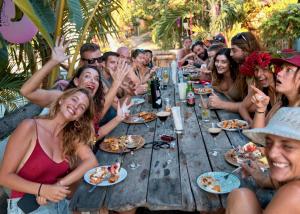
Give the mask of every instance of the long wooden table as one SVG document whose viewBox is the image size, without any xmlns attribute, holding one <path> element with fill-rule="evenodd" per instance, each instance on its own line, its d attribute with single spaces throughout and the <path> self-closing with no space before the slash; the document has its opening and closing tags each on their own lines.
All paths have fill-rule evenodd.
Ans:
<svg viewBox="0 0 300 214">
<path fill-rule="evenodd" d="M 172 85 L 169 85 L 167 90 L 162 90 L 162 98 L 168 97 L 173 105 L 180 106 L 182 115 L 184 119 L 184 134 L 177 137 L 175 150 L 163 149 L 156 150 L 143 148 L 135 152 L 133 156 L 128 153 L 123 155 L 107 153 L 99 150 L 97 156 L 100 165 L 107 165 L 112 163 L 121 157 L 123 161 L 122 167 L 126 169 L 128 174 L 127 178 L 122 182 L 110 187 L 98 187 L 91 193 L 87 192 L 93 187 L 83 181 L 77 190 L 71 201 L 70 206 L 71 210 L 76 211 L 96 211 L 101 207 L 105 207 L 111 210 L 124 211 L 139 207 L 146 207 L 152 210 L 210 211 L 222 207 L 226 207 L 226 199 L 227 195 L 218 195 L 208 193 L 200 189 L 197 185 L 196 180 L 198 176 L 205 172 L 214 171 L 231 171 L 235 168 L 227 163 L 224 158 L 224 153 L 235 145 L 244 145 L 248 140 L 237 132 L 222 131 L 217 137 L 216 144 L 213 141 L 212 136 L 208 133 L 206 128 L 200 125 L 201 121 L 201 116 L 199 104 L 199 96 L 196 95 L 196 107 L 187 107 L 185 103 L 180 103 L 177 88 Z M 117 136 L 133 134 L 143 135 L 146 142 L 153 142 L 153 140 L 159 140 L 159 135 L 163 133 L 161 121 L 158 120 L 148 123 L 149 128 L 143 124 L 135 125 L 120 124 L 109 136 Z M 227 119 L 239 118 L 239 115 L 221 110 L 211 110 L 211 122 L 215 122 Z M 258 191 L 260 196 L 263 198 L 267 191 L 256 187 L 252 179 L 241 179 L 241 186 L 246 186 Z M 157 112 L 158 110 L 153 109 L 146 99 L 145 103 L 137 107 L 132 107 L 131 113 L 142 111 L 152 111 Z M 133 170 L 129 167 L 133 157 L 141 166 Z M 174 130 L 174 125 L 171 116 L 166 122 L 167 129 Z M 172 160 L 169 165 L 166 161 L 171 158 Z M 217 155 L 213 152 L 217 150 Z"/>
</svg>

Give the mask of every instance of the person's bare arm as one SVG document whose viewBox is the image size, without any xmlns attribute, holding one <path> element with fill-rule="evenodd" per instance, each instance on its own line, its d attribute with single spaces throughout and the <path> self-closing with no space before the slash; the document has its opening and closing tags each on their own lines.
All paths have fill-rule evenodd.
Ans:
<svg viewBox="0 0 300 214">
<path fill-rule="evenodd" d="M 82 144 L 79 143 L 77 148 L 76 150 L 76 154 L 79 158 L 80 159 L 80 163 L 78 167 L 77 167 L 71 172 L 59 181 L 59 184 L 64 186 L 68 186 L 72 184 L 82 178 L 84 174 L 85 173 L 89 170 L 98 165 L 98 162 L 90 147 L 86 145 Z"/>
<path fill-rule="evenodd" d="M 52 103 L 55 100 L 60 96 L 62 92 L 58 90 L 49 90 L 41 89 L 40 86 L 43 81 L 52 70 L 58 65 L 62 62 L 69 58 L 66 54 L 65 56 L 65 51 L 68 46 L 68 42 L 65 46 L 64 43 L 64 39 L 62 38 L 60 42 L 57 39 L 55 47 L 52 50 L 52 55 L 50 60 L 39 70 L 33 74 L 33 76 L 28 79 L 21 88 L 20 93 L 25 97 L 32 102 L 38 105 L 45 107 Z"/>
<path fill-rule="evenodd" d="M 132 105 L 132 103 L 128 104 L 127 104 L 128 99 L 126 98 L 123 102 L 122 106 L 120 106 L 120 102 L 117 103 L 117 114 L 115 118 L 114 118 L 106 124 L 105 125 L 100 127 L 98 131 L 98 139 L 101 139 L 111 132 L 118 124 L 124 120 L 128 110 Z"/>
<path fill-rule="evenodd" d="M 128 73 L 130 69 L 129 65 L 127 64 L 125 60 L 123 60 L 119 59 L 117 70 L 115 72 L 111 72 L 111 75 L 113 79 L 113 82 L 111 86 L 108 90 L 108 91 L 105 95 L 105 99 L 103 109 L 101 113 L 101 117 L 103 117 L 107 112 L 112 105 L 114 100 L 117 95 L 118 90 L 120 86 L 121 86 L 124 79 Z"/>
<path fill-rule="evenodd" d="M 238 112 L 239 108 L 240 102 L 234 102 L 222 100 L 219 96 L 214 93 L 213 94 L 209 96 L 208 102 L 208 106 L 211 107 L 219 109 L 223 109 L 232 112 Z"/>
<path fill-rule="evenodd" d="M 252 103 L 256 105 L 256 109 L 253 121 L 252 127 L 255 128 L 261 128 L 265 127 L 266 123 L 266 113 L 268 104 L 270 100 L 270 98 L 261 91 L 254 86 L 251 86 L 255 93 L 252 97 L 251 99 Z"/>
<path fill-rule="evenodd" d="M 250 124 L 252 124 L 252 119 L 249 112 L 250 112 L 252 104 L 251 99 L 251 97 L 250 96 L 246 96 L 242 102 L 241 103 L 239 107 L 239 112 L 240 116 Z"/>
<path fill-rule="evenodd" d="M 273 198 L 266 208 L 263 213 L 265 214 L 288 213 L 300 213 L 300 208 L 299 204 L 300 192 L 299 181 L 293 181 L 283 186 L 278 190 Z"/>
<path fill-rule="evenodd" d="M 35 128 L 35 122 L 30 119 L 23 121 L 16 129 L 11 136 L 5 150 L 3 161 L 2 160 L 0 171 L 0 184 L 11 189 L 18 191 L 33 194 L 37 196 L 40 185 L 40 183 L 27 180 L 17 175 L 17 171 L 20 164 L 26 153 L 30 147 L 32 141 L 34 136 Z M 68 189 L 68 187 L 55 185 L 48 185 L 44 184 L 40 191 L 40 195 L 45 198 L 54 202 L 61 200 L 67 196 L 70 192 Z"/>
</svg>

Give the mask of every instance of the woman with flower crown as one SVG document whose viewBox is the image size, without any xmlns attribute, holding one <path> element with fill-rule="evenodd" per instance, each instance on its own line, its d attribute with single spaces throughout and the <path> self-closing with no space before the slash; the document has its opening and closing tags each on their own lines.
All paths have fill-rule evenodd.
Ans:
<svg viewBox="0 0 300 214">
<path fill-rule="evenodd" d="M 275 72 L 275 66 L 271 64 L 271 55 L 268 53 L 255 51 L 246 58 L 244 63 L 240 67 L 240 73 L 247 76 L 249 88 L 248 94 L 243 101 L 239 107 L 239 112 L 243 119 L 247 120 L 249 124 L 252 124 L 252 120 L 251 113 L 255 111 L 256 107 L 251 101 L 252 97 L 256 92 L 256 90 L 261 90 L 270 97 L 270 101 L 267 107 L 268 112 L 280 99 L 280 96 L 275 90 L 276 75 Z"/>
<path fill-rule="evenodd" d="M 281 94 L 281 99 L 279 99 L 277 103 L 268 111 L 268 105 L 271 99 L 269 95 L 258 89 L 254 87 L 255 94 L 252 96 L 251 100 L 255 105 L 255 114 L 252 127 L 257 128 L 265 127 L 269 120 L 279 108 L 284 107 L 300 107 L 300 55 L 291 57 L 283 59 L 279 58 L 272 59 L 270 63 L 274 63 L 278 67 L 278 71 L 276 77 L 275 87 L 277 93 Z"/>
</svg>

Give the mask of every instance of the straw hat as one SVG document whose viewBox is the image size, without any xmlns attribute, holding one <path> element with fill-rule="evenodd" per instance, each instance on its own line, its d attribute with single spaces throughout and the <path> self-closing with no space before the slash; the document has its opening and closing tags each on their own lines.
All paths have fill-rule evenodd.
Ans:
<svg viewBox="0 0 300 214">
<path fill-rule="evenodd" d="M 270 120 L 266 127 L 262 128 L 256 128 L 248 130 L 244 130 L 243 133 L 249 138 L 255 142 L 260 144 L 265 145 L 265 136 L 268 134 L 284 137 L 300 141 L 300 107 L 283 107 L 285 108 L 280 108 L 276 113 Z"/>
</svg>

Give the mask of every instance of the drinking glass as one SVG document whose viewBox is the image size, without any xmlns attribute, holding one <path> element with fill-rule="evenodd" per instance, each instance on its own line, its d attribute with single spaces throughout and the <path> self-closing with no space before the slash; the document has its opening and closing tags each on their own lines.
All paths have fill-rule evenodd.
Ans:
<svg viewBox="0 0 300 214">
<path fill-rule="evenodd" d="M 178 83 L 179 97 L 181 101 L 181 102 L 185 102 L 186 96 L 187 83 Z"/>
<path fill-rule="evenodd" d="M 171 113 L 166 111 L 162 111 L 160 112 L 159 112 L 156 114 L 159 119 L 162 123 L 162 127 L 164 131 L 166 130 L 165 125 L 165 121 L 167 120 L 168 116 L 170 116 Z"/>
<path fill-rule="evenodd" d="M 220 127 L 218 127 L 217 123 L 211 123 L 210 127 L 208 128 L 208 132 L 210 133 L 213 138 L 215 144 L 216 146 L 216 138 L 222 130 Z"/>
<path fill-rule="evenodd" d="M 169 71 L 170 70 L 166 69 L 162 71 L 164 72 L 162 74 L 163 80 L 163 89 L 166 89 L 169 81 Z"/>
<path fill-rule="evenodd" d="M 171 108 L 170 99 L 169 98 L 165 98 L 164 101 L 165 107 L 165 111 L 170 112 L 171 112 Z"/>
<path fill-rule="evenodd" d="M 134 151 L 137 147 L 138 146 L 134 143 L 129 143 L 128 142 L 127 147 L 130 151 L 131 156 L 132 160 L 130 164 L 129 163 L 129 167 L 132 169 L 135 169 L 139 167 L 140 166 L 139 164 L 135 162 L 133 158 L 134 158 Z"/>
</svg>

